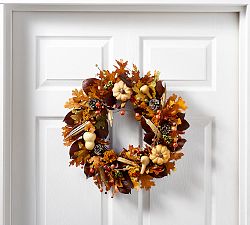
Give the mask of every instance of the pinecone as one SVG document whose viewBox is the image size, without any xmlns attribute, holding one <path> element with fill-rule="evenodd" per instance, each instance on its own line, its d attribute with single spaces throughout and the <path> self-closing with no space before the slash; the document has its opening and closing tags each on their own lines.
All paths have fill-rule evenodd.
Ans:
<svg viewBox="0 0 250 225">
<path fill-rule="evenodd" d="M 168 135 L 171 130 L 171 125 L 167 124 L 163 124 L 160 128 L 160 130 L 163 136 L 164 135 Z"/>
<path fill-rule="evenodd" d="M 98 155 L 103 155 L 101 154 L 107 150 L 106 146 L 101 144 L 96 144 L 98 145 L 95 145 L 94 149 L 93 149 L 95 154 Z"/>
<path fill-rule="evenodd" d="M 155 111 L 159 109 L 160 107 L 160 101 L 157 99 L 151 99 L 149 102 L 149 107 L 153 110 Z"/>
<path fill-rule="evenodd" d="M 165 134 L 162 135 L 162 136 L 166 143 L 169 144 L 171 143 L 173 139 L 172 138 L 172 137 Z"/>
<path fill-rule="evenodd" d="M 96 110 L 97 108 L 96 103 L 99 102 L 100 102 L 100 100 L 95 98 L 89 100 L 89 105 L 92 110 Z"/>
<path fill-rule="evenodd" d="M 170 144 L 172 141 L 172 139 L 170 135 L 169 134 L 171 130 L 171 125 L 170 125 L 166 123 L 162 125 L 161 125 L 159 129 L 160 130 L 162 134 L 162 138 L 166 141 L 167 144 Z"/>
</svg>

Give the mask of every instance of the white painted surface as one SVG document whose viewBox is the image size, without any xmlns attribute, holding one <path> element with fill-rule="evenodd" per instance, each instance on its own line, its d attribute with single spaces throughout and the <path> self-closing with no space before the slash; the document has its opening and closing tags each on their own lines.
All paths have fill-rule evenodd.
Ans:
<svg viewBox="0 0 250 225">
<path fill-rule="evenodd" d="M 117 1 L 111 0 L 93 0 L 95 1 L 87 0 L 71 0 L 73 1 L 67 0 L 16 0 L 1 0 L 2 3 L 21 4 L 74 4 L 150 4 L 148 5 L 155 4 L 165 4 L 174 5 L 172 4 L 181 5 L 203 5 L 207 6 L 208 5 L 234 5 L 232 6 L 239 5 L 244 5 L 249 4 L 249 0 L 171 0 L 167 2 L 163 0 L 115 0 Z"/>
<path fill-rule="evenodd" d="M 103 224 L 192 224 L 221 224 L 236 225 L 238 218 L 238 70 L 238 16 L 233 13 L 158 13 L 78 13 L 14 12 L 13 19 L 13 136 L 12 163 L 12 213 L 13 225 L 21 224 L 32 225 L 36 221 L 38 225 L 79 224 L 79 223 L 98 224 L 103 220 Z M 188 101 L 189 109 L 188 116 L 192 126 L 187 136 L 189 141 L 185 147 L 186 156 L 178 165 L 176 174 L 170 177 L 157 182 L 157 186 L 152 191 L 148 202 L 148 194 L 139 195 L 135 192 L 130 196 L 121 196 L 112 200 L 101 197 L 91 181 L 85 181 L 79 169 L 67 168 L 67 149 L 63 147 L 60 135 L 61 119 L 66 112 L 62 107 L 72 88 L 79 84 L 81 73 L 81 65 L 77 63 L 77 70 L 70 68 L 82 53 L 75 46 L 75 37 L 84 39 L 88 37 L 112 37 L 112 46 L 101 59 L 99 54 L 90 54 L 90 58 L 104 65 L 111 66 L 115 58 L 125 58 L 145 68 L 144 58 L 153 56 L 161 60 L 159 66 L 168 73 L 164 63 L 164 56 L 162 51 L 149 56 L 141 48 L 141 37 L 171 37 L 174 45 L 179 42 L 179 37 L 197 40 L 196 47 L 201 38 L 215 39 L 214 54 L 207 54 L 203 59 L 212 75 L 210 82 L 198 84 L 204 77 L 204 64 L 190 68 L 197 74 L 194 77 L 192 71 L 178 70 L 178 66 L 172 67 L 178 75 L 176 80 L 170 79 L 169 85 L 172 90 L 184 90 L 180 94 Z M 71 57 L 68 62 L 65 57 L 53 58 L 50 54 L 57 54 L 57 48 L 43 49 L 38 54 L 37 37 L 49 37 L 61 44 L 60 50 L 70 49 Z M 46 54 L 58 63 L 58 68 L 52 62 L 41 63 L 37 58 L 45 58 Z M 83 59 L 82 72 L 94 67 L 90 61 Z M 184 65 L 186 57 L 181 57 L 178 62 L 174 56 L 173 64 Z M 60 64 L 69 70 L 68 74 L 62 75 Z M 140 141 L 132 131 L 129 135 L 134 141 Z M 191 57 L 197 57 L 197 52 L 188 51 Z M 141 209 L 150 209 L 149 217 Z M 213 72 L 213 65 L 217 66 Z M 186 72 L 180 75 L 179 71 Z M 184 75 L 186 80 L 180 78 Z M 183 53 L 187 50 L 182 48 Z M 83 46 L 81 41 L 79 47 Z M 105 65 L 103 59 L 107 60 Z"/>
</svg>

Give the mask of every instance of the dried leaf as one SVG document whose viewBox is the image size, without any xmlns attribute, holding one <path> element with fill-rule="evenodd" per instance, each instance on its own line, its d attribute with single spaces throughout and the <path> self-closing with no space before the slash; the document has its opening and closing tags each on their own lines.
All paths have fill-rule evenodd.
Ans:
<svg viewBox="0 0 250 225">
<path fill-rule="evenodd" d="M 72 95 L 73 97 L 69 99 L 69 101 L 65 103 L 64 107 L 66 108 L 73 109 L 78 109 L 85 105 L 89 98 L 88 97 L 83 91 L 82 89 L 78 91 L 79 90 L 75 89 L 72 91 Z"/>
<path fill-rule="evenodd" d="M 169 160 L 177 160 L 181 159 L 184 154 L 182 152 L 178 151 L 176 152 L 171 152 L 171 155 Z"/>
<path fill-rule="evenodd" d="M 146 122 L 150 127 L 155 134 L 158 138 L 161 138 L 162 135 L 158 128 L 151 122 L 152 121 L 148 119 L 144 117 L 144 118 Z"/>
<path fill-rule="evenodd" d="M 153 186 L 155 186 L 155 184 L 153 180 L 153 177 L 149 175 L 143 174 L 144 175 L 140 175 L 139 178 L 139 179 L 141 183 L 141 188 L 146 188 L 144 189 L 148 190 Z"/>
<path fill-rule="evenodd" d="M 187 106 L 184 100 L 180 97 L 179 97 L 176 103 L 179 107 L 181 109 L 184 111 L 187 109 Z"/>
<path fill-rule="evenodd" d="M 101 157 L 99 156 L 93 156 L 87 161 L 92 164 L 96 169 L 100 167 L 99 166 L 101 165 Z"/>
<path fill-rule="evenodd" d="M 84 141 L 81 139 L 82 140 L 78 140 L 73 143 L 70 148 L 70 152 L 69 150 L 70 157 L 71 159 L 75 159 L 76 157 L 75 153 L 78 151 L 82 150 L 82 145 L 84 145 Z"/>
<path fill-rule="evenodd" d="M 82 88 L 86 94 L 91 91 L 90 87 L 92 87 L 94 85 L 98 85 L 98 84 L 100 80 L 99 80 L 95 78 L 88 78 L 90 79 L 85 79 L 82 83 Z"/>
<path fill-rule="evenodd" d="M 136 84 L 140 79 L 140 73 L 136 66 L 136 65 L 133 64 L 133 68 L 132 73 L 133 76 L 132 77 L 133 80 Z"/>
<path fill-rule="evenodd" d="M 73 115 L 72 111 L 70 111 L 64 118 L 63 123 L 64 121 L 67 125 L 71 126 L 74 126 L 74 121 L 71 116 Z"/>
<path fill-rule="evenodd" d="M 95 126 L 89 121 L 85 124 L 84 129 L 84 130 L 89 132 L 94 133 L 95 131 Z"/>
<path fill-rule="evenodd" d="M 162 81 L 160 80 L 158 81 L 157 81 L 155 89 L 156 89 L 156 98 L 158 98 L 158 99 L 162 97 L 162 96 L 165 92 L 165 88 L 162 84 Z"/>
<path fill-rule="evenodd" d="M 166 174 L 168 175 L 172 172 L 170 171 L 175 169 L 175 162 L 167 162 L 166 167 Z"/>
<path fill-rule="evenodd" d="M 131 81 L 129 79 L 127 75 L 126 74 L 122 74 L 118 77 L 126 84 L 126 86 L 131 88 L 133 86 Z"/>
</svg>

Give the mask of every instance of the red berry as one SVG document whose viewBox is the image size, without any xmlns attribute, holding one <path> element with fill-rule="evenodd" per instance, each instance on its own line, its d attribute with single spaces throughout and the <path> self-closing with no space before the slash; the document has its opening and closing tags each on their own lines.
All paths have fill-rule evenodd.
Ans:
<svg viewBox="0 0 250 225">
<path fill-rule="evenodd" d="M 94 173 L 96 171 L 92 168 L 90 168 L 90 173 Z"/>
<path fill-rule="evenodd" d="M 120 113 L 120 115 L 125 115 L 125 110 L 121 110 Z"/>
<path fill-rule="evenodd" d="M 100 102 L 98 102 L 94 105 L 97 105 L 95 106 L 99 108 L 101 106 Z"/>
<path fill-rule="evenodd" d="M 96 110 L 95 112 L 96 114 L 100 114 L 100 110 Z"/>
<path fill-rule="evenodd" d="M 161 110 L 157 110 L 157 114 L 160 114 L 161 112 Z"/>
<path fill-rule="evenodd" d="M 111 169 L 114 169 L 115 167 L 115 165 L 113 163 L 111 166 Z"/>
<path fill-rule="evenodd" d="M 156 115 L 156 119 L 160 119 L 160 115 Z"/>
<path fill-rule="evenodd" d="M 103 192 L 103 190 L 104 189 L 100 188 L 100 192 Z"/>
<path fill-rule="evenodd" d="M 178 145 L 175 141 L 175 143 L 173 143 L 173 147 L 175 148 L 179 146 Z"/>
</svg>

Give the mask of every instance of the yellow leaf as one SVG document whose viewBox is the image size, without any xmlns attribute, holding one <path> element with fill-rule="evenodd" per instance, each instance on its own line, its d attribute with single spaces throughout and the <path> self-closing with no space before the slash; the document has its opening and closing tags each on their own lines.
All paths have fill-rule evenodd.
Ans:
<svg viewBox="0 0 250 225">
<path fill-rule="evenodd" d="M 187 106 L 184 100 L 180 97 L 179 97 L 177 102 L 176 103 L 179 107 L 180 108 L 183 110 L 186 110 L 187 108 Z"/>
</svg>

